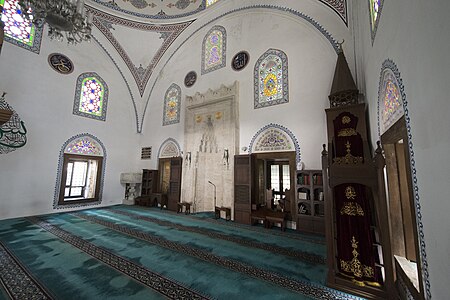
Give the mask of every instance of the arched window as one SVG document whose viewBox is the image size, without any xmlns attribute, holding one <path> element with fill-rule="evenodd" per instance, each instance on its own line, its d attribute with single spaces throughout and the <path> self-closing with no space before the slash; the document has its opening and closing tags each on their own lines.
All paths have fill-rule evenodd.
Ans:
<svg viewBox="0 0 450 300">
<path fill-rule="evenodd" d="M 5 25 L 4 28 L 5 40 L 31 51 L 39 54 L 43 27 L 39 28 L 35 27 L 28 18 L 23 18 L 21 10 L 18 5 L 19 1 L 17 0 L 0 0 L 0 4 L 3 8 L 1 19 Z"/>
<path fill-rule="evenodd" d="M 203 40 L 202 49 L 202 75 L 212 71 L 225 67 L 226 63 L 226 31 L 224 27 L 220 26 L 215 26 L 210 29 L 206 35 Z"/>
<path fill-rule="evenodd" d="M 92 135 L 86 133 L 74 136 L 65 142 L 61 149 L 57 174 L 57 181 L 55 191 L 54 208 L 73 207 L 95 204 L 99 204 L 101 200 L 104 177 L 106 158 L 106 151 L 104 146 L 97 138 Z"/>
<path fill-rule="evenodd" d="M 390 69 L 386 69 L 382 75 L 381 100 L 379 103 L 380 125 L 380 134 L 382 134 L 388 129 L 404 115 L 403 105 L 398 84 L 395 76 Z"/>
<path fill-rule="evenodd" d="M 106 117 L 108 96 L 108 86 L 100 76 L 97 73 L 92 72 L 88 73 L 83 73 L 78 77 L 77 82 L 74 105 L 73 110 L 73 114 L 89 118 L 105 121 Z"/>
<path fill-rule="evenodd" d="M 370 24 L 372 41 L 372 43 L 373 43 L 377 29 L 380 17 L 383 4 L 384 0 L 369 0 Z"/>
<path fill-rule="evenodd" d="M 164 103 L 163 122 L 163 126 L 172 124 L 179 123 L 180 119 L 181 97 L 181 89 L 176 83 L 172 83 L 170 87 L 166 91 Z"/>
<path fill-rule="evenodd" d="M 269 49 L 259 58 L 255 65 L 254 72 L 254 85 L 255 93 L 254 108 L 258 108 L 290 102 L 289 101 L 288 94 L 288 68 L 287 66 L 288 62 L 286 54 L 283 51 L 274 49 Z"/>
</svg>

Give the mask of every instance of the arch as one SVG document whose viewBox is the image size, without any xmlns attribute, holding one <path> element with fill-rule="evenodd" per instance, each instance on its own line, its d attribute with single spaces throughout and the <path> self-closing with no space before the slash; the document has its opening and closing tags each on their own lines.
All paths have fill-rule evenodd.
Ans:
<svg viewBox="0 0 450 300">
<path fill-rule="evenodd" d="M 70 138 L 62 145 L 59 156 L 57 171 L 57 175 L 54 195 L 53 208 L 55 209 L 79 207 L 89 205 L 97 205 L 101 203 L 102 199 L 102 195 L 106 165 L 106 157 L 107 159 L 106 149 L 103 143 L 98 138 L 91 134 L 87 133 L 81 133 Z M 101 168 L 96 172 L 100 172 L 98 177 L 99 179 L 97 196 L 95 200 L 83 203 L 77 203 L 60 205 L 61 182 L 63 177 L 65 157 L 68 155 L 72 155 L 80 157 L 97 157 L 97 160 L 101 160 Z"/>
<path fill-rule="evenodd" d="M 394 81 L 398 87 L 399 96 L 402 106 L 403 113 L 405 117 L 407 135 L 408 137 L 408 150 L 410 158 L 410 164 L 412 183 L 414 202 L 414 210 L 416 215 L 418 238 L 418 247 L 420 247 L 421 265 L 421 269 L 424 286 L 424 291 L 428 300 L 431 296 L 430 285 L 424 235 L 421 211 L 420 199 L 418 191 L 418 186 L 417 171 L 415 167 L 415 162 L 411 130 L 410 119 L 408 109 L 408 105 L 405 90 L 401 76 L 396 64 L 390 59 L 386 59 L 382 64 L 380 75 L 378 94 L 378 109 L 377 113 L 378 131 L 380 137 L 380 106 L 383 105 L 379 102 L 384 102 L 386 89 L 385 88 L 385 79 L 394 80 Z"/>
<path fill-rule="evenodd" d="M 266 125 L 257 131 L 257 132 L 253 137 L 248 148 L 249 154 L 253 153 L 262 152 L 271 152 L 294 151 L 295 149 L 296 155 L 296 163 L 298 167 L 301 161 L 301 157 L 300 148 L 298 141 L 294 134 L 287 128 L 281 125 L 271 123 Z"/>
<path fill-rule="evenodd" d="M 385 68 L 382 73 L 380 78 L 379 91 L 379 97 L 377 113 L 378 117 L 378 135 L 380 136 L 404 115 L 403 101 L 400 92 L 401 92 L 396 76 L 390 68 Z"/>
<path fill-rule="evenodd" d="M 102 121 L 106 120 L 107 107 L 109 90 L 105 81 L 95 72 L 87 72 L 79 75 L 77 79 L 74 103 L 73 108 L 73 114 Z"/>
<path fill-rule="evenodd" d="M 227 40 L 226 31 L 224 27 L 217 25 L 211 28 L 204 37 L 202 45 L 202 58 L 201 69 L 202 75 L 216 70 L 222 68 L 226 66 L 226 44 Z"/>
<path fill-rule="evenodd" d="M 171 138 L 167 138 L 161 145 L 158 151 L 158 158 L 176 157 L 181 156 L 181 149 L 179 144 L 175 139 Z"/>
<path fill-rule="evenodd" d="M 309 16 L 303 13 L 296 10 L 284 7 L 272 5 L 253 5 L 234 9 L 230 11 L 224 13 L 218 16 L 213 18 L 188 35 L 185 39 L 180 42 L 179 44 L 168 57 L 166 61 L 161 65 L 161 71 L 165 67 L 172 58 L 185 43 L 199 31 L 205 27 L 217 21 L 221 18 L 230 15 L 244 11 L 248 11 L 259 10 L 273 12 L 281 12 L 301 18 L 312 26 L 328 41 L 330 45 L 334 50 L 337 55 L 340 50 L 339 45 L 334 37 L 320 24 L 315 20 Z M 144 111 L 142 112 L 141 123 L 137 122 L 138 128 L 138 133 L 142 132 L 143 121 L 144 121 L 146 112 L 150 101 L 150 97 L 155 87 L 159 77 L 155 77 L 146 102 L 145 103 Z"/>
<path fill-rule="evenodd" d="M 255 64 L 254 71 L 254 109 L 285 103 L 289 102 L 288 81 L 288 61 L 287 56 L 283 51 L 275 49 L 269 49 L 262 55 L 261 55 Z"/>
<path fill-rule="evenodd" d="M 163 126 L 179 123 L 180 121 L 181 97 L 181 89 L 176 83 L 172 83 L 165 93 L 164 103 L 163 116 Z"/>
</svg>

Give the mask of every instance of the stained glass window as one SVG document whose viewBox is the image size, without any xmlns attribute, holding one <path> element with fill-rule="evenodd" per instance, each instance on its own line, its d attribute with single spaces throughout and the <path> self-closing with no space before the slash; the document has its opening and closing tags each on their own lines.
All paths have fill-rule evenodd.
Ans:
<svg viewBox="0 0 450 300">
<path fill-rule="evenodd" d="M 74 114 L 86 117 L 104 121 L 106 120 L 106 116 L 108 92 L 108 88 L 105 82 L 95 73 L 83 73 L 78 77 L 76 90 L 75 101 L 73 109 Z"/>
<path fill-rule="evenodd" d="M 258 108 L 289 102 L 288 97 L 288 80 L 287 57 L 283 51 L 274 49 L 268 49 L 258 60 L 255 65 L 254 74 L 255 102 L 253 107 Z"/>
<path fill-rule="evenodd" d="M 163 126 L 172 124 L 179 123 L 180 119 L 181 94 L 181 88 L 177 84 L 173 83 L 168 89 L 165 94 L 164 107 Z"/>
<path fill-rule="evenodd" d="M 391 71 L 387 70 L 384 74 L 383 79 L 383 84 L 382 86 L 383 90 L 381 94 L 380 105 L 381 122 L 380 127 L 381 133 L 383 133 L 388 129 L 399 119 L 404 115 L 403 105 L 398 85 L 396 79 L 394 75 Z"/>
<path fill-rule="evenodd" d="M 0 0 L 0 4 L 3 8 L 1 18 L 5 26 L 4 25 L 5 40 L 25 48 L 34 52 L 39 52 L 42 28 L 36 28 L 28 19 L 23 17 L 21 9 L 18 5 L 19 0 Z M 31 15 L 29 19 L 32 19 Z"/>
<path fill-rule="evenodd" d="M 101 147 L 98 142 L 88 136 L 81 136 L 69 142 L 67 146 L 65 147 L 64 152 L 65 153 L 84 155 L 102 156 L 103 152 Z"/>
<path fill-rule="evenodd" d="M 370 21 L 371 28 L 372 42 L 374 40 L 380 17 L 383 4 L 383 0 L 369 0 Z"/>
<path fill-rule="evenodd" d="M 224 27 L 220 26 L 214 26 L 206 35 L 203 41 L 202 60 L 202 74 L 204 74 L 221 68 L 226 65 L 226 32 Z"/>
<path fill-rule="evenodd" d="M 219 1 L 220 0 L 206 0 L 206 7 L 207 7 Z"/>
</svg>

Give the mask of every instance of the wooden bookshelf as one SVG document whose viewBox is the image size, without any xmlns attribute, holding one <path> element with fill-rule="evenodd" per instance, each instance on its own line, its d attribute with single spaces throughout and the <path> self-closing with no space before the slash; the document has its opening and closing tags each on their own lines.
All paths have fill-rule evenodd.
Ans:
<svg viewBox="0 0 450 300">
<path fill-rule="evenodd" d="M 304 232 L 319 234 L 324 235 L 325 231 L 324 217 L 325 211 L 325 205 L 323 189 L 323 178 L 321 170 L 301 170 L 296 172 L 296 190 L 297 212 L 297 230 Z"/>
</svg>

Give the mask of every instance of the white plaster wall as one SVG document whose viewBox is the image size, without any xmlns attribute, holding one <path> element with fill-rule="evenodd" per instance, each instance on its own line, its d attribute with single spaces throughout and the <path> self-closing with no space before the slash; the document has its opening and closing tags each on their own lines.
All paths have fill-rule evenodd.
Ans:
<svg viewBox="0 0 450 300">
<path fill-rule="evenodd" d="M 182 89 L 182 100 L 186 96 L 212 89 L 218 89 L 221 84 L 231 85 L 236 79 L 239 83 L 239 118 L 240 134 L 239 147 L 248 147 L 252 138 L 259 129 L 270 123 L 280 124 L 291 130 L 298 140 L 301 150 L 301 156 L 306 168 L 321 168 L 320 155 L 322 144 L 326 142 L 326 126 L 324 109 L 329 107 L 328 96 L 331 86 L 337 56 L 329 41 L 311 24 L 297 16 L 276 10 L 259 9 L 238 11 L 224 16 L 205 26 L 207 21 L 230 9 L 245 5 L 241 2 L 231 1 L 228 7 L 225 0 L 217 11 L 213 11 L 190 26 L 175 42 L 160 62 L 161 70 L 156 69 L 154 74 L 158 74 L 144 121 L 142 146 L 152 145 L 156 150 L 168 136 L 176 139 L 183 146 L 184 107 L 182 102 L 182 113 L 180 123 L 168 126 L 161 126 L 162 122 L 164 94 L 171 83 L 176 82 Z M 254 110 L 253 72 L 256 61 L 269 48 L 281 49 L 288 57 L 289 89 L 289 103 Z M 226 67 L 201 76 L 201 47 L 203 39 L 208 30 L 215 25 L 224 26 L 227 32 L 227 58 Z M 338 40 L 350 40 L 348 29 L 340 19 L 327 7 L 317 1 L 305 2 L 300 11 L 319 18 L 327 23 L 325 27 Z M 246 68 L 238 72 L 231 69 L 230 62 L 233 56 L 242 49 L 250 53 L 250 61 Z M 198 79 L 194 86 L 188 89 L 184 85 L 184 77 L 191 69 L 197 73 Z M 148 165 L 156 168 L 157 160 L 155 155 L 151 162 L 143 162 L 141 166 Z M 349 49 L 347 56 L 352 64 L 352 43 L 347 43 Z M 246 1 L 245 6 L 262 2 L 260 1 Z M 188 40 L 174 53 L 175 49 L 186 39 Z M 275 3 L 283 6 L 286 2 L 278 1 Z"/>
<path fill-rule="evenodd" d="M 448 233 L 450 204 L 447 188 L 449 184 L 450 172 L 449 163 L 450 135 L 448 131 L 450 127 L 450 105 L 448 89 L 450 85 L 450 42 L 448 35 L 450 28 L 450 20 L 447 15 L 450 10 L 450 2 L 446 0 L 425 1 L 411 0 L 385 1 L 374 44 L 371 46 L 368 5 L 366 1 L 353 0 L 356 18 L 359 24 L 357 48 L 360 78 L 359 87 L 365 92 L 369 107 L 371 134 L 374 143 L 377 138 L 376 113 L 379 78 L 383 61 L 389 58 L 395 62 L 401 74 L 405 90 L 410 121 L 418 189 L 420 199 L 423 227 L 432 297 L 434 299 L 448 299 L 450 288 L 448 281 L 450 270 L 449 252 L 450 248 L 450 238 Z"/>
<path fill-rule="evenodd" d="M 64 142 L 78 133 L 89 133 L 97 137 L 106 147 L 107 156 L 102 205 L 121 204 L 125 188 L 119 182 L 121 172 L 137 171 L 137 159 L 140 155 L 134 115 L 129 95 L 123 82 L 114 65 L 95 42 L 73 46 L 49 40 L 45 31 L 39 56 L 9 43 L 5 42 L 0 58 L 0 90 L 7 91 L 6 100 L 17 112 L 27 128 L 27 144 L 22 148 L 7 154 L 0 155 L 0 219 L 56 212 L 52 207 L 53 203 L 59 152 Z M 72 114 L 76 80 L 79 74 L 91 71 L 97 72 L 108 84 L 109 94 L 106 122 L 89 119 Z M 52 70 L 47 61 L 48 55 L 55 52 L 64 53 L 74 62 L 75 71 L 69 75 L 62 75 Z"/>
</svg>

